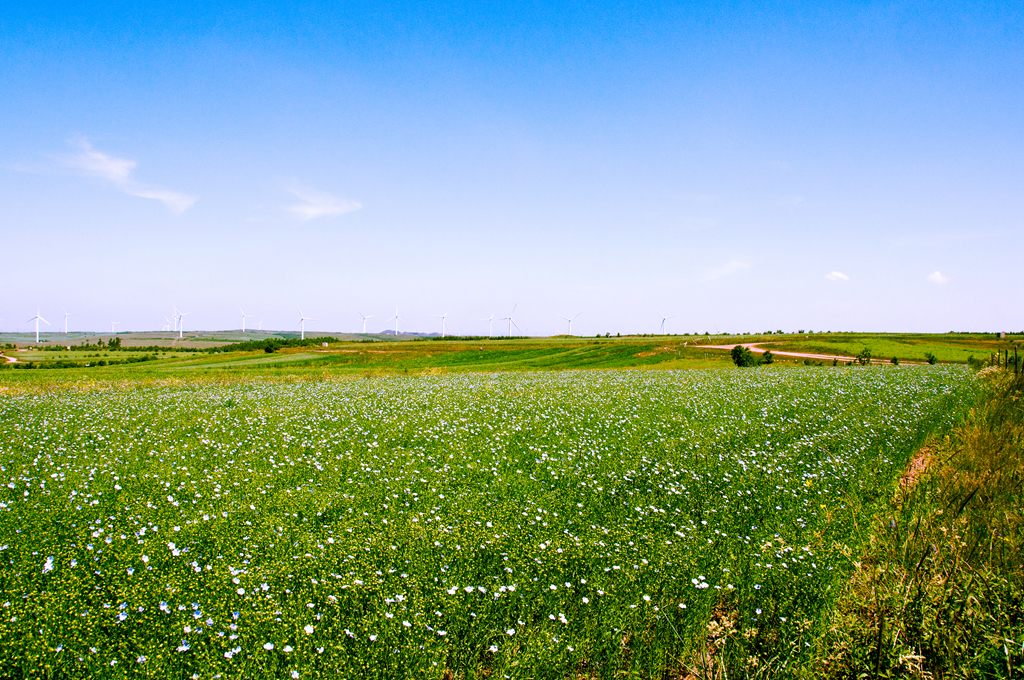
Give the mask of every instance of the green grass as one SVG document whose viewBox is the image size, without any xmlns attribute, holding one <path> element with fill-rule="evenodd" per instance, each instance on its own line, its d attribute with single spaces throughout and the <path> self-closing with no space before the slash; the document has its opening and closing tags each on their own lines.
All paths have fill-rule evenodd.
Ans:
<svg viewBox="0 0 1024 680">
<path fill-rule="evenodd" d="M 55 379 L 115 379 L 149 376 L 180 375 L 182 371 L 280 375 L 284 374 L 303 375 L 324 372 L 345 375 L 397 373 L 401 374 L 582 369 L 647 368 L 670 369 L 724 367 L 731 363 L 723 353 L 684 347 L 680 338 L 622 339 L 541 338 L 529 339 L 463 341 L 421 340 L 381 343 L 335 342 L 327 349 L 313 347 L 288 349 L 269 354 L 262 351 L 232 352 L 227 345 L 222 353 L 167 353 L 166 358 L 131 365 L 103 366 L 75 369 L 45 369 L 57 361 L 89 362 L 120 360 L 139 354 L 125 351 L 93 352 L 55 352 L 34 350 L 11 353 L 24 363 L 32 362 L 40 367 L 39 372 L 9 367 L 0 370 L 0 382 L 38 379 L 43 374 Z"/>
<path fill-rule="evenodd" d="M 934 334 L 923 335 L 897 334 L 815 334 L 808 337 L 787 337 L 779 341 L 772 340 L 770 336 L 766 336 L 765 347 L 789 351 L 836 355 L 854 357 L 865 348 L 870 349 L 875 359 L 887 359 L 897 356 L 900 360 L 924 362 L 927 353 L 933 353 L 939 361 L 965 363 L 970 356 L 984 360 L 992 353 L 1014 347 L 1015 339 L 1019 344 L 1020 338 L 1001 339 L 991 334 L 978 335 Z"/>
<path fill-rule="evenodd" d="M 916 483 L 901 487 L 883 513 L 872 523 L 869 544 L 838 602 L 833 625 L 822 641 L 818 677 L 852 677 L 867 671 L 875 677 L 1012 678 L 1024 676 L 1024 506 L 1024 379 L 996 371 L 987 376 L 985 395 L 978 407 L 946 436 L 934 439 L 927 448 L 929 465 L 922 470 Z"/>
<path fill-rule="evenodd" d="M 269 363 L 200 372 L 151 368 L 121 381 L 25 379 L 58 371 L 11 371 L 0 402 L 0 675 L 7 677 L 293 677 L 468 678 L 673 677 L 717 663 L 738 678 L 745 670 L 780 676 L 809 664 L 873 518 L 917 445 L 930 433 L 948 426 L 974 401 L 976 380 L 966 369 L 951 367 L 534 372 L 538 362 L 565 365 L 700 361 L 636 345 L 569 341 L 555 345 L 507 344 L 471 357 L 471 348 L 427 343 L 387 359 L 423 373 L 443 366 L 449 374 L 364 378 L 320 371 L 305 379 L 273 379 Z M 525 369 L 501 373 L 477 371 L 481 365 Z M 718 645 L 713 660 L 707 659 L 709 629 Z M 324 361 L 342 362 L 345 355 L 326 353 Z"/>
</svg>

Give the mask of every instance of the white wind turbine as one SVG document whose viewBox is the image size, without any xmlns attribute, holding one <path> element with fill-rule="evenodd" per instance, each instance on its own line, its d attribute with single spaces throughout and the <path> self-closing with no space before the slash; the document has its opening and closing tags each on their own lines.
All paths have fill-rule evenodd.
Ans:
<svg viewBox="0 0 1024 680">
<path fill-rule="evenodd" d="M 114 335 L 116 334 L 115 330 L 115 326 L 121 322 L 118 321 L 112 321 L 111 324 L 111 334 Z"/>
<path fill-rule="evenodd" d="M 677 315 L 665 316 L 661 312 L 657 312 L 661 319 L 660 330 L 659 334 L 664 336 L 665 332 L 665 326 L 667 320 L 675 317 Z"/>
<path fill-rule="evenodd" d="M 30 322 L 35 321 L 35 341 L 38 345 L 39 341 L 39 321 L 42 321 L 48 325 L 51 325 L 46 320 L 42 318 L 37 308 L 37 314 L 32 318 L 27 321 Z"/>
<path fill-rule="evenodd" d="M 177 329 L 179 333 L 179 339 L 183 338 L 183 317 L 191 313 L 178 312 L 177 320 L 178 319 Z"/>
<path fill-rule="evenodd" d="M 240 308 L 239 310 L 241 314 L 242 320 L 242 326 L 241 330 L 243 334 L 245 331 L 245 320 L 247 317 L 251 317 L 253 315 L 248 315 Z"/>
<path fill-rule="evenodd" d="M 446 317 L 449 312 L 447 311 L 442 315 L 432 315 L 432 316 L 441 318 L 441 337 L 443 338 L 445 337 L 446 323 Z"/>
<path fill-rule="evenodd" d="M 258 328 L 259 331 L 263 331 L 262 330 L 263 319 L 261 318 Z"/>
<path fill-rule="evenodd" d="M 301 308 L 297 308 L 300 314 L 299 327 L 300 325 L 300 339 L 304 341 L 304 322 L 307 320 L 314 320 L 316 319 L 308 318 L 304 317 Z"/>
<path fill-rule="evenodd" d="M 366 323 L 367 319 L 372 318 L 374 315 L 364 315 L 360 312 L 356 311 L 360 316 L 362 320 L 362 333 L 366 335 Z"/>
<path fill-rule="evenodd" d="M 493 335 L 492 331 L 493 327 L 494 313 L 489 316 L 491 317 L 480 319 L 481 320 L 487 320 L 489 323 L 489 330 L 488 337 L 492 337 Z"/>
<path fill-rule="evenodd" d="M 172 306 L 173 311 L 172 315 L 173 321 L 173 331 L 176 332 L 178 331 L 178 324 L 180 316 L 180 312 L 177 308 Z"/>
<path fill-rule="evenodd" d="M 516 329 L 520 330 L 518 326 L 514 321 L 513 316 L 518 304 L 517 302 L 514 306 L 512 311 L 508 317 L 503 317 L 497 320 L 507 320 L 509 323 L 508 332 L 508 336 L 511 337 L 511 330 L 513 325 L 515 325 Z"/>
<path fill-rule="evenodd" d="M 581 312 L 571 317 L 566 317 L 559 315 L 560 318 L 562 318 L 568 322 L 568 335 L 572 336 L 571 329 L 571 325 L 572 321 L 579 316 L 583 312 Z"/>
<path fill-rule="evenodd" d="M 72 315 L 65 310 L 64 311 L 64 334 L 67 335 L 68 331 L 68 317 Z"/>
<path fill-rule="evenodd" d="M 399 322 L 401 319 L 398 313 L 398 309 L 396 306 L 396 314 L 392 317 L 388 319 L 388 321 L 395 320 L 395 336 L 397 337 L 399 333 Z"/>
</svg>

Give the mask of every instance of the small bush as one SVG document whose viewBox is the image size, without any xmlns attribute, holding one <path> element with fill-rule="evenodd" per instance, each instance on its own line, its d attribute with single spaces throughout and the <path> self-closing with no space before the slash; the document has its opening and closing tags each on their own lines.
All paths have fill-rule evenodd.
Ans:
<svg viewBox="0 0 1024 680">
<path fill-rule="evenodd" d="M 890 360 L 891 365 L 898 366 L 899 364 L 899 358 L 895 356 Z"/>
<path fill-rule="evenodd" d="M 871 362 L 872 354 L 870 348 L 866 347 L 856 356 L 857 361 L 862 365 L 867 365 Z"/>
<path fill-rule="evenodd" d="M 737 367 L 751 367 L 759 365 L 760 361 L 748 348 L 741 345 L 736 345 L 731 351 L 731 357 Z"/>
<path fill-rule="evenodd" d="M 929 364 L 933 365 L 937 363 L 937 358 L 933 353 L 929 352 L 924 355 L 926 359 Z"/>
</svg>

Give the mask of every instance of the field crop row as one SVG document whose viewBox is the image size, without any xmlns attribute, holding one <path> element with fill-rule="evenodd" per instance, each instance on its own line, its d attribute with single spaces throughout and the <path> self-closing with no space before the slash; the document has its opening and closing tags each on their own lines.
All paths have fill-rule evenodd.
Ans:
<svg viewBox="0 0 1024 680">
<path fill-rule="evenodd" d="M 738 629 L 746 657 L 779 669 L 796 663 L 814 644 L 874 498 L 886 492 L 925 433 L 954 419 L 975 397 L 974 380 L 965 369 L 944 367 L 903 368 L 531 373 L 283 383 L 260 380 L 126 385 L 102 390 L 59 389 L 4 398 L 0 405 L 0 635 L 5 647 L 0 674 L 64 677 L 474 677 L 571 677 L 575 672 L 603 678 L 623 669 L 660 678 L 665 668 L 680 670 L 707 638 L 709 619 Z"/>
</svg>

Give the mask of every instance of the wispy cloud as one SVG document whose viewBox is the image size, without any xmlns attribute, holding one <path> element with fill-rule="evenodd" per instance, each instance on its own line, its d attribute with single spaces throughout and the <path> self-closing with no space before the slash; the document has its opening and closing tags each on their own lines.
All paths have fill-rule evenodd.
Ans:
<svg viewBox="0 0 1024 680">
<path fill-rule="evenodd" d="M 721 279 L 750 268 L 748 263 L 738 260 L 733 259 L 719 266 L 708 269 L 702 281 L 711 281 Z"/>
<path fill-rule="evenodd" d="M 131 176 L 137 165 L 136 161 L 109 155 L 94 148 L 88 140 L 83 138 L 71 143 L 78 148 L 74 153 L 57 156 L 57 160 L 65 168 L 86 176 L 97 178 L 112 183 L 117 190 L 132 196 L 160 201 L 173 212 L 178 213 L 184 212 L 195 203 L 197 197 L 136 182 Z"/>
<path fill-rule="evenodd" d="M 950 279 L 939 271 L 935 271 L 930 274 L 926 277 L 929 282 L 937 284 L 943 284 L 948 283 Z"/>
<path fill-rule="evenodd" d="M 340 198 L 302 185 L 294 181 L 288 188 L 289 192 L 296 196 L 302 202 L 288 206 L 288 210 L 303 220 L 307 220 L 320 217 L 341 215 L 361 209 L 362 205 L 356 201 Z"/>
<path fill-rule="evenodd" d="M 831 273 L 826 274 L 824 278 L 831 281 L 848 281 L 850 280 L 849 276 L 841 272 L 835 271 L 829 272 Z"/>
</svg>

